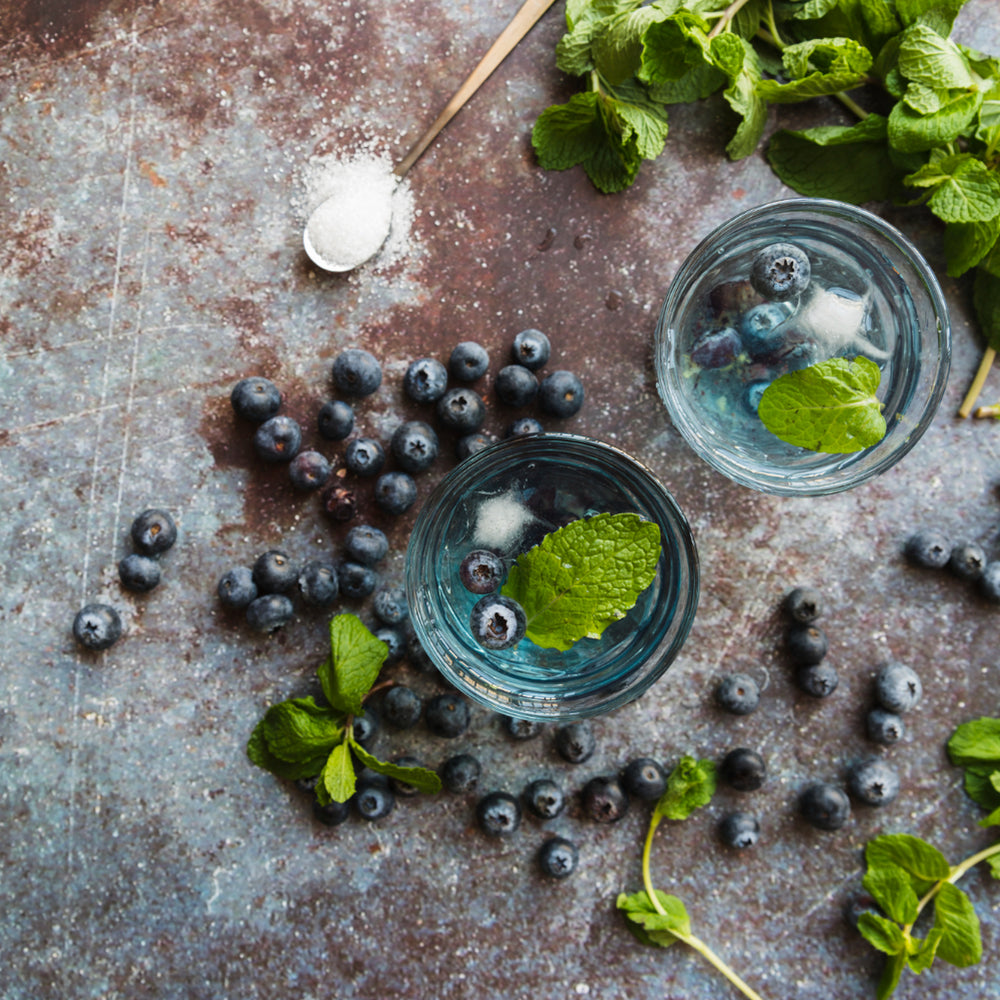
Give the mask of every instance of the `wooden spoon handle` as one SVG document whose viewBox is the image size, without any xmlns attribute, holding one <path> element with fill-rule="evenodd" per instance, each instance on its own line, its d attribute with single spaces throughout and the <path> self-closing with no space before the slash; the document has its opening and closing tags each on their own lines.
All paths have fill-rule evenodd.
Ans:
<svg viewBox="0 0 1000 1000">
<path fill-rule="evenodd" d="M 456 92 L 447 105 L 427 131 L 420 137 L 393 172 L 400 178 L 404 176 L 443 128 L 495 70 L 555 0 L 526 0 L 522 6 L 479 63 Z"/>
</svg>

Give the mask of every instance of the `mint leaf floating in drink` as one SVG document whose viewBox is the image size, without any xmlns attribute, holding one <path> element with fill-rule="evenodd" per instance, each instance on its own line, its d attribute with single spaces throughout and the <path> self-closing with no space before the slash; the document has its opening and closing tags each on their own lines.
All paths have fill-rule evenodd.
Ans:
<svg viewBox="0 0 1000 1000">
<path fill-rule="evenodd" d="M 881 375 L 878 364 L 860 355 L 852 361 L 845 358 L 835 358 L 780 376 L 763 392 L 757 413 L 768 430 L 787 443 L 814 451 L 828 453 L 851 453 L 876 445 L 886 434 L 886 423 L 881 411 L 883 406 L 876 397 Z"/>
<path fill-rule="evenodd" d="M 660 527 L 634 513 L 605 513 L 575 521 L 546 535 L 538 545 L 518 556 L 500 593 L 520 603 L 526 615 L 526 637 L 537 645 L 564 651 L 584 637 L 599 638 L 609 625 L 624 617 L 654 580 L 661 552 Z"/>
</svg>

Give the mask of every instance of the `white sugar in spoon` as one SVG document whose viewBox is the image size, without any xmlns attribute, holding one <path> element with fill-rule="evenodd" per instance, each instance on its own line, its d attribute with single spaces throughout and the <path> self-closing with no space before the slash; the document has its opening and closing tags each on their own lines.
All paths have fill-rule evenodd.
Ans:
<svg viewBox="0 0 1000 1000">
<path fill-rule="evenodd" d="M 421 136 L 383 184 L 366 184 L 360 189 L 345 177 L 311 214 L 303 233 L 303 246 L 310 260 L 321 269 L 333 272 L 347 272 L 359 266 L 376 254 L 389 235 L 392 218 L 392 199 L 396 186 L 440 132 L 502 62 L 555 0 L 525 0 L 522 6 L 479 63 L 466 79 L 428 130 Z"/>
</svg>

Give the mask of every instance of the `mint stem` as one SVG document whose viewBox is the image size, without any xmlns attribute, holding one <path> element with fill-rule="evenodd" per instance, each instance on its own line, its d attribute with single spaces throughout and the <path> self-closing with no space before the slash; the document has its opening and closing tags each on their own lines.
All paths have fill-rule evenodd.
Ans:
<svg viewBox="0 0 1000 1000">
<path fill-rule="evenodd" d="M 734 0 L 725 10 L 722 14 L 719 21 L 715 24 L 708 34 L 707 37 L 709 41 L 725 30 L 728 30 L 730 23 L 738 11 L 750 1 L 748 0 Z"/>
<path fill-rule="evenodd" d="M 960 417 L 967 419 L 981 392 L 994 361 L 997 351 L 991 347 L 986 347 L 980 365 L 958 413 Z"/>
</svg>

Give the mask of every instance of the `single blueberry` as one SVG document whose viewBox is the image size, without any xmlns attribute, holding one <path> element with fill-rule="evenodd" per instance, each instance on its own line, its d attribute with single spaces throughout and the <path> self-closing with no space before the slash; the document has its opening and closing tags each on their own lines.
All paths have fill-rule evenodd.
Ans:
<svg viewBox="0 0 1000 1000">
<path fill-rule="evenodd" d="M 419 789 L 399 776 L 391 776 L 390 785 L 397 796 L 411 797 L 419 793 Z M 393 759 L 392 764 L 402 768 L 425 768 L 425 764 L 418 758 L 408 755 L 401 755 Z"/>
<path fill-rule="evenodd" d="M 746 715 L 755 711 L 758 706 L 760 698 L 760 690 L 756 681 L 747 674 L 738 672 L 729 674 L 723 677 L 715 689 L 715 696 L 717 704 L 724 710 L 739 715 Z"/>
<path fill-rule="evenodd" d="M 318 430 L 322 437 L 331 441 L 340 441 L 348 437 L 354 427 L 355 418 L 353 407 L 345 401 L 339 400 L 332 400 L 325 403 L 321 408 L 318 415 Z"/>
<path fill-rule="evenodd" d="M 355 491 L 336 482 L 324 494 L 322 499 L 323 509 L 334 521 L 345 522 L 353 519 L 357 512 L 357 497 Z"/>
<path fill-rule="evenodd" d="M 897 714 L 876 706 L 868 712 L 866 719 L 866 730 L 869 739 L 882 745 L 893 745 L 901 740 L 905 731 L 903 719 Z"/>
<path fill-rule="evenodd" d="M 380 364 L 371 353 L 362 349 L 352 348 L 346 350 L 337 356 L 332 365 L 332 376 L 334 384 L 339 391 L 345 395 L 356 397 L 368 396 L 376 391 L 381 383 L 382 373 Z"/>
<path fill-rule="evenodd" d="M 879 668 L 875 680 L 875 694 L 878 704 L 887 711 L 897 714 L 902 714 L 914 708 L 922 696 L 922 684 L 918 675 L 912 668 L 897 661 L 890 661 Z"/>
<path fill-rule="evenodd" d="M 740 324 L 740 333 L 742 344 L 752 358 L 762 357 L 779 349 L 785 341 L 785 333 L 781 326 L 788 316 L 788 310 L 782 306 L 774 303 L 766 303 L 752 308 L 743 315 Z"/>
<path fill-rule="evenodd" d="M 440 769 L 439 774 L 444 788 L 451 792 L 458 794 L 465 794 L 475 789 L 481 775 L 481 764 L 476 757 L 467 753 L 452 756 L 445 760 Z"/>
<path fill-rule="evenodd" d="M 432 427 L 424 421 L 415 420 L 402 423 L 393 433 L 390 443 L 390 451 L 401 469 L 412 474 L 421 472 L 429 468 L 439 454 L 438 436 Z"/>
<path fill-rule="evenodd" d="M 381 470 L 385 461 L 385 453 L 383 447 L 376 439 L 362 437 L 352 440 L 347 446 L 344 458 L 345 464 L 349 471 L 361 477 L 368 477 L 377 475 Z"/>
<path fill-rule="evenodd" d="M 490 594 L 499 588 L 505 576 L 505 563 L 500 556 L 489 550 L 478 549 L 470 552 L 464 557 L 459 567 L 459 575 L 462 585 L 472 593 L 480 595 Z"/>
<path fill-rule="evenodd" d="M 760 401 L 764 393 L 771 384 L 770 380 L 756 380 L 749 383 L 745 386 L 741 395 L 741 403 L 747 412 L 754 415 L 758 413 Z"/>
<path fill-rule="evenodd" d="M 754 791 L 762 786 L 766 778 L 766 765 L 762 756 L 751 748 L 737 747 L 727 753 L 720 765 L 720 775 L 729 786 L 738 791 Z"/>
<path fill-rule="evenodd" d="M 500 650 L 513 647 L 524 637 L 526 628 L 526 619 L 524 611 L 520 604 L 513 599 L 500 595 L 490 594 L 481 598 L 474 606 L 470 615 L 470 626 L 474 639 L 489 650 Z"/>
<path fill-rule="evenodd" d="M 566 370 L 557 370 L 545 377 L 540 384 L 538 397 L 539 405 L 544 413 L 559 418 L 567 418 L 577 414 L 584 402 L 584 387 L 578 376 Z"/>
<path fill-rule="evenodd" d="M 427 357 L 414 360 L 408 367 L 403 380 L 403 389 L 408 398 L 417 403 L 433 402 L 440 398 L 447 389 L 448 373 L 444 365 L 434 358 Z"/>
<path fill-rule="evenodd" d="M 507 427 L 505 434 L 507 438 L 525 436 L 531 434 L 542 433 L 544 430 L 543 426 L 536 418 L 530 417 L 525 417 L 514 421 Z"/>
<path fill-rule="evenodd" d="M 519 718 L 511 716 L 502 716 L 502 726 L 507 735 L 516 740 L 521 741 L 532 739 L 540 735 L 544 728 L 544 724 L 539 720 Z"/>
<path fill-rule="evenodd" d="M 616 776 L 597 776 L 589 780 L 584 786 L 581 793 L 581 801 L 585 815 L 596 822 L 609 823 L 618 821 L 628 812 L 629 799 Z"/>
<path fill-rule="evenodd" d="M 485 374 L 489 366 L 489 357 L 487 352 L 480 344 L 470 341 L 458 343 L 449 357 L 448 370 L 452 376 L 461 381 L 471 382 L 477 380 Z"/>
<path fill-rule="evenodd" d="M 386 556 L 389 546 L 387 537 L 382 530 L 367 524 L 353 526 L 348 532 L 344 540 L 344 550 L 349 560 L 368 566 L 374 566 Z"/>
<path fill-rule="evenodd" d="M 425 723 L 433 734 L 443 738 L 455 738 L 466 732 L 469 727 L 471 716 L 468 702 L 460 695 L 448 692 L 434 696 L 426 702 L 424 712 Z"/>
<path fill-rule="evenodd" d="M 803 692 L 815 698 L 825 698 L 832 694 L 836 689 L 839 683 L 839 674 L 836 668 L 828 662 L 823 662 L 816 664 L 809 664 L 798 666 L 796 673 L 796 683 Z"/>
<path fill-rule="evenodd" d="M 423 707 L 421 698 L 413 689 L 403 685 L 395 684 L 384 693 L 381 703 L 381 714 L 387 723 L 398 729 L 410 729 L 419 721 Z"/>
<path fill-rule="evenodd" d="M 353 737 L 363 747 L 368 747 L 372 742 L 380 729 L 380 720 L 377 714 L 370 707 L 366 707 L 360 714 L 353 715 Z"/>
<path fill-rule="evenodd" d="M 130 528 L 130 536 L 137 551 L 148 556 L 157 556 L 170 549 L 177 540 L 177 527 L 173 518 L 165 509 L 149 508 L 140 513 L 134 520 Z"/>
<path fill-rule="evenodd" d="M 522 815 L 520 805 L 515 797 L 503 791 L 494 791 L 482 797 L 476 805 L 476 816 L 479 827 L 487 836 L 500 837 L 511 836 L 520 827 Z"/>
<path fill-rule="evenodd" d="M 241 566 L 228 570 L 220 579 L 217 586 L 217 594 L 223 606 L 233 609 L 245 609 L 258 595 L 257 586 L 253 579 L 253 574 L 250 568 Z"/>
<path fill-rule="evenodd" d="M 539 850 L 538 857 L 539 868 L 544 875 L 558 879 L 567 878 L 575 872 L 579 862 L 579 848 L 571 841 L 562 837 L 552 837 L 544 842 Z"/>
<path fill-rule="evenodd" d="M 438 417 L 444 427 L 461 434 L 469 434 L 478 431 L 485 419 L 486 407 L 482 398 L 473 388 L 457 387 L 447 391 L 437 402 L 436 411 Z"/>
<path fill-rule="evenodd" d="M 562 813 L 568 803 L 564 790 L 554 781 L 547 778 L 541 778 L 530 782 L 524 791 L 523 796 L 526 807 L 535 816 L 541 819 L 552 819 Z"/>
<path fill-rule="evenodd" d="M 123 558 L 118 564 L 118 572 L 121 583 L 127 590 L 135 592 L 149 592 L 159 584 L 161 577 L 160 564 L 152 557 L 136 553 L 131 553 Z"/>
<path fill-rule="evenodd" d="M 406 653 L 406 640 L 402 631 L 394 626 L 383 625 L 372 632 L 375 638 L 386 643 L 387 651 L 385 663 L 392 664 L 399 662 Z"/>
<path fill-rule="evenodd" d="M 315 607 L 331 607 L 339 595 L 339 581 L 336 568 L 333 564 L 319 560 L 312 560 L 303 567 L 297 579 L 299 591 L 306 604 Z"/>
<path fill-rule="evenodd" d="M 979 592 L 985 599 L 993 603 L 1000 603 L 1000 561 L 991 561 L 986 564 L 977 582 Z"/>
<path fill-rule="evenodd" d="M 232 389 L 230 397 L 232 408 L 238 417 L 254 423 L 262 423 L 278 413 L 282 399 L 280 391 L 274 383 L 264 377 L 248 377 L 240 380 Z"/>
<path fill-rule="evenodd" d="M 322 488 L 326 483 L 330 475 L 331 469 L 330 464 L 324 456 L 316 451 L 303 451 L 296 455 L 289 465 L 289 472 L 290 480 L 294 488 L 303 492 L 311 492 Z"/>
<path fill-rule="evenodd" d="M 321 804 L 314 798 L 312 808 L 315 819 L 326 826 L 336 826 L 346 821 L 350 814 L 350 806 L 348 802 L 338 802 L 332 799 L 329 803 Z"/>
<path fill-rule="evenodd" d="M 640 757 L 628 762 L 622 773 L 621 783 L 627 794 L 646 802 L 658 800 L 666 790 L 667 775 L 661 764 L 652 758 Z"/>
<path fill-rule="evenodd" d="M 356 810 L 361 818 L 370 821 L 376 821 L 389 815 L 395 807 L 395 796 L 391 788 L 387 785 L 371 783 L 358 787 L 353 798 Z"/>
<path fill-rule="evenodd" d="M 301 444 L 301 430 L 299 425 L 292 417 L 277 415 L 260 424 L 254 434 L 253 443 L 256 454 L 263 461 L 270 464 L 289 463 L 298 454 Z"/>
<path fill-rule="evenodd" d="M 987 560 L 985 552 L 982 547 L 974 543 L 960 543 L 953 546 L 949 556 L 948 567 L 953 574 L 961 579 L 973 581 L 982 576 Z"/>
<path fill-rule="evenodd" d="M 828 650 L 828 641 L 824 631 L 814 624 L 807 625 L 793 625 L 788 631 L 785 644 L 789 655 L 794 663 L 799 666 L 817 664 L 823 660 Z"/>
<path fill-rule="evenodd" d="M 909 562 L 914 565 L 925 568 L 941 568 L 947 565 L 951 554 L 952 546 L 947 537 L 942 533 L 934 529 L 928 529 L 916 533 L 909 538 L 905 544 L 904 553 Z"/>
<path fill-rule="evenodd" d="M 299 571 L 286 553 L 276 550 L 271 550 L 259 556 L 253 564 L 253 578 L 259 594 L 286 593 L 292 590 L 298 582 Z"/>
<path fill-rule="evenodd" d="M 526 406 L 533 402 L 539 391 L 539 385 L 538 378 L 527 368 L 519 364 L 504 366 L 498 373 L 493 384 L 498 397 L 503 404 L 512 407 L 518 408 Z"/>
<path fill-rule="evenodd" d="M 84 648 L 93 651 L 99 651 L 109 648 L 122 636 L 122 624 L 118 612 L 111 606 L 100 603 L 86 604 L 75 616 L 72 627 L 74 638 Z"/>
<path fill-rule="evenodd" d="M 799 800 L 799 809 L 804 819 L 815 828 L 826 831 L 834 831 L 840 829 L 850 817 L 850 801 L 846 792 L 838 786 L 822 782 L 818 782 L 808 786 L 801 794 Z"/>
<path fill-rule="evenodd" d="M 495 443 L 495 439 L 491 434 L 480 431 L 461 436 L 456 442 L 455 451 L 458 460 L 462 461 Z"/>
<path fill-rule="evenodd" d="M 386 625 L 393 626 L 399 625 L 407 619 L 409 614 L 407 598 L 405 588 L 393 585 L 383 585 L 375 591 L 373 599 L 373 610 L 379 621 Z"/>
<path fill-rule="evenodd" d="M 515 336 L 512 347 L 512 356 L 515 363 L 532 371 L 536 371 L 545 365 L 549 359 L 551 351 L 550 339 L 542 332 L 533 328 L 528 328 L 520 332 Z"/>
<path fill-rule="evenodd" d="M 759 821 L 755 815 L 747 812 L 738 811 L 726 815 L 719 824 L 719 832 L 720 838 L 725 845 L 733 849 L 742 850 L 755 846 L 759 840 L 760 828 Z"/>
<path fill-rule="evenodd" d="M 246 618 L 250 627 L 256 631 L 267 633 L 274 631 L 290 623 L 294 615 L 294 609 L 291 601 L 286 595 L 274 593 L 260 596 L 254 599 L 246 608 Z"/>
<path fill-rule="evenodd" d="M 347 599 L 358 600 L 367 597 L 373 593 L 376 587 L 378 578 L 376 572 L 370 567 L 363 564 L 351 561 L 343 561 L 337 569 L 340 592 Z"/>
<path fill-rule="evenodd" d="M 855 763 L 848 771 L 848 788 L 851 795 L 862 803 L 877 807 L 891 803 L 898 795 L 900 784 L 897 772 L 884 760 L 874 758 Z"/>
<path fill-rule="evenodd" d="M 383 511 L 389 514 L 398 515 L 405 513 L 415 502 L 417 497 L 417 490 L 416 485 L 412 477 L 404 472 L 393 471 L 381 475 L 376 481 L 374 495 L 376 505 Z"/>
<path fill-rule="evenodd" d="M 707 369 L 720 369 L 732 364 L 744 349 L 739 335 L 735 329 L 727 327 L 720 330 L 708 331 L 700 336 L 691 347 L 690 359 L 697 366 Z"/>
<path fill-rule="evenodd" d="M 799 586 L 790 591 L 784 601 L 784 608 L 787 614 L 796 622 L 800 624 L 811 624 L 823 614 L 823 600 L 822 595 L 816 588 L 805 586 Z"/>
<path fill-rule="evenodd" d="M 579 764 L 585 762 L 593 755 L 596 747 L 596 739 L 592 723 L 585 719 L 567 723 L 558 727 L 555 734 L 555 747 L 560 756 L 570 764 Z"/>
<path fill-rule="evenodd" d="M 423 673 L 431 673 L 436 671 L 435 665 L 429 656 L 415 633 L 410 633 L 407 638 L 407 644 L 406 657 L 408 664 L 416 670 Z"/>
<path fill-rule="evenodd" d="M 761 294 L 776 301 L 785 301 L 801 293 L 808 287 L 811 276 L 811 266 L 807 254 L 800 248 L 792 244 L 784 243 L 776 243 L 768 246 L 759 251 L 753 259 L 750 271 L 750 282 L 754 289 Z"/>
</svg>

